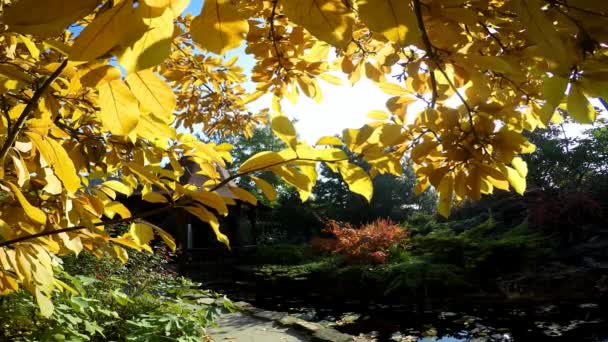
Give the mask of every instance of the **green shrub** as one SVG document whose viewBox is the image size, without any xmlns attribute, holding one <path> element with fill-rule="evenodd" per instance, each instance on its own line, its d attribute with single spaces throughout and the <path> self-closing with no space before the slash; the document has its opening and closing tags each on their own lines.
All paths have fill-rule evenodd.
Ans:
<svg viewBox="0 0 608 342">
<path fill-rule="evenodd" d="M 49 318 L 41 317 L 31 296 L 22 291 L 0 298 L 0 320 L 3 324 L 0 340 L 19 341 L 200 341 L 205 334 L 205 328 L 210 325 L 222 309 L 232 307 L 226 299 L 210 305 L 196 303 L 196 297 L 219 297 L 215 294 L 199 289 L 200 285 L 185 278 L 179 277 L 167 269 L 167 254 L 160 248 L 157 254 L 130 251 L 130 261 L 123 265 L 112 258 L 96 258 L 87 254 L 63 258 L 63 268 L 57 269 L 60 279 L 70 287 L 64 292 L 56 291 L 53 296 L 54 312 Z"/>
<path fill-rule="evenodd" d="M 258 248 L 252 261 L 258 264 L 294 265 L 300 264 L 304 262 L 308 259 L 306 255 L 304 247 L 299 245 L 283 244 L 276 244 L 274 245 L 262 246 Z"/>
</svg>

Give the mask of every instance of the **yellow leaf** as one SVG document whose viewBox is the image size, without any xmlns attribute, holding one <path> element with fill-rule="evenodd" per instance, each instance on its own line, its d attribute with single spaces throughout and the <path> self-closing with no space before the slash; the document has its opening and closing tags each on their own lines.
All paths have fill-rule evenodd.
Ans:
<svg viewBox="0 0 608 342">
<path fill-rule="evenodd" d="M 45 167 L 43 173 L 44 171 L 44 178 L 47 184 L 44 186 L 43 190 L 53 195 L 57 195 L 61 193 L 63 189 L 61 181 L 55 175 L 51 169 L 47 167 Z"/>
<path fill-rule="evenodd" d="M 569 81 L 565 78 L 557 76 L 551 77 L 545 77 L 543 81 L 542 88 L 542 96 L 546 102 L 541 109 L 542 116 L 541 119 L 543 124 L 547 125 L 550 121 L 554 114 L 555 110 L 559 105 L 564 97 L 566 89 Z"/>
<path fill-rule="evenodd" d="M 73 288 L 64 282 L 58 279 L 55 279 L 54 282 L 56 287 L 62 292 L 64 292 L 65 289 L 73 295 L 79 295 L 78 291 L 77 291 Z"/>
<path fill-rule="evenodd" d="M 286 15 L 292 22 L 305 28 L 313 35 L 319 39 L 340 48 L 346 48 L 351 41 L 354 21 L 354 15 L 342 0 L 281 0 L 280 2 Z"/>
<path fill-rule="evenodd" d="M 34 206 L 27 200 L 18 187 L 10 182 L 4 182 L 10 189 L 13 194 L 17 199 L 20 204 L 23 208 L 27 216 L 35 222 L 42 224 L 46 224 L 46 215 L 41 209 Z"/>
<path fill-rule="evenodd" d="M 176 245 L 175 241 L 171 235 L 159 227 L 157 226 L 152 226 L 154 230 L 161 238 L 170 249 L 171 249 L 174 253 L 176 249 Z"/>
<path fill-rule="evenodd" d="M 36 302 L 40 311 L 41 315 L 44 317 L 50 317 L 52 314 L 54 310 L 54 306 L 50 298 L 37 288 L 35 291 Z"/>
<path fill-rule="evenodd" d="M 318 76 L 321 79 L 331 84 L 338 85 L 343 85 L 343 83 L 342 79 L 336 76 L 328 74 L 322 74 Z"/>
<path fill-rule="evenodd" d="M 207 210 L 203 208 L 199 207 L 184 207 L 187 211 L 196 216 L 204 222 L 206 222 L 210 225 L 216 236 L 217 240 L 225 244 L 229 249 L 230 247 L 228 237 L 220 231 L 219 227 L 219 223 L 216 216 Z"/>
<path fill-rule="evenodd" d="M 520 173 L 516 170 L 508 166 L 501 166 L 502 173 L 506 176 L 508 181 L 515 191 L 521 195 L 523 195 L 525 191 L 526 187 L 526 181 L 525 177 L 522 177 Z"/>
<path fill-rule="evenodd" d="M 104 211 L 105 216 L 106 216 L 111 219 L 117 214 L 121 216 L 123 219 L 131 217 L 131 214 L 129 210 L 122 203 L 113 201 L 115 202 L 111 202 L 105 206 Z"/>
<path fill-rule="evenodd" d="M 410 154 L 412 161 L 419 163 L 433 150 L 440 144 L 434 140 L 424 140 L 424 141 L 415 145 Z"/>
<path fill-rule="evenodd" d="M 338 169 L 343 179 L 346 183 L 351 191 L 361 195 L 365 198 L 370 202 L 373 194 L 373 185 L 371 180 L 368 174 L 360 167 L 358 165 L 347 162 L 343 162 L 338 164 Z"/>
<path fill-rule="evenodd" d="M 121 73 L 119 69 L 113 66 L 107 65 L 101 65 L 90 69 L 84 69 L 81 71 L 82 75 L 80 79 L 81 84 L 86 87 L 97 87 L 99 84 L 119 79 L 121 77 Z"/>
<path fill-rule="evenodd" d="M 367 113 L 367 117 L 378 121 L 384 121 L 388 120 L 390 116 L 385 112 L 381 110 L 373 110 Z"/>
<path fill-rule="evenodd" d="M 83 250 L 83 245 L 81 240 L 79 236 L 77 236 L 71 239 L 68 234 L 68 233 L 63 232 L 58 234 L 59 238 L 63 241 L 63 245 L 68 249 L 72 251 L 77 255 Z"/>
<path fill-rule="evenodd" d="M 358 11 L 360 19 L 372 30 L 383 34 L 388 40 L 401 46 L 409 45 L 415 43 L 420 35 L 416 17 L 410 5 L 410 1 L 392 0 L 357 0 Z"/>
<path fill-rule="evenodd" d="M 25 163 L 19 154 L 15 153 L 10 155 L 13 162 L 13 165 L 15 169 L 17 177 L 17 185 L 21 187 L 27 182 L 30 178 L 29 172 Z"/>
<path fill-rule="evenodd" d="M 249 203 L 253 205 L 257 205 L 257 199 L 249 192 L 243 189 L 236 187 L 230 187 L 229 190 L 238 198 L 243 201 Z"/>
<path fill-rule="evenodd" d="M 105 54 L 118 46 L 125 46 L 131 43 L 135 39 L 143 34 L 148 28 L 139 17 L 135 15 L 135 9 L 133 6 L 133 0 L 125 0 L 118 3 L 113 7 L 96 16 L 94 20 L 89 24 L 85 28 L 76 38 L 70 50 L 69 60 L 74 61 L 87 61 L 95 59 Z"/>
<path fill-rule="evenodd" d="M 5 6 L 3 16 L 3 23 L 9 26 L 9 30 L 21 33 L 35 35 L 39 37 L 51 37 L 60 34 L 71 24 L 94 10 L 100 2 L 100 0 L 81 0 L 77 1 L 69 0 L 22 0 L 18 1 L 13 1 L 10 6 Z"/>
<path fill-rule="evenodd" d="M 40 55 L 40 50 L 36 47 L 35 43 L 31 41 L 28 37 L 21 35 L 20 34 L 20 38 L 30 53 L 31 56 L 36 60 L 38 60 Z"/>
<path fill-rule="evenodd" d="M 269 201 L 275 201 L 277 197 L 277 193 L 273 186 L 263 179 L 256 177 L 252 176 L 251 178 L 253 179 L 257 187 L 259 188 Z"/>
<path fill-rule="evenodd" d="M 572 55 L 567 49 L 553 23 L 545 14 L 542 9 L 544 5 L 540 0 L 516 0 L 514 8 L 518 15 L 518 21 L 526 30 L 527 34 L 531 40 L 538 44 L 541 50 L 545 51 L 545 56 L 557 59 L 562 61 Z M 570 68 L 569 64 L 567 67 Z"/>
<path fill-rule="evenodd" d="M 128 185 L 116 180 L 110 180 L 103 183 L 101 185 L 109 188 L 115 191 L 123 194 L 127 196 L 131 196 L 133 189 Z"/>
<path fill-rule="evenodd" d="M 397 84 L 384 81 L 381 81 L 378 85 L 380 89 L 381 90 L 390 95 L 393 95 L 400 96 L 408 93 L 407 89 Z"/>
<path fill-rule="evenodd" d="M 168 203 L 168 199 L 164 196 L 157 192 L 151 191 L 142 195 L 142 199 L 145 201 L 152 203 Z"/>
<path fill-rule="evenodd" d="M 172 115 L 176 105 L 176 99 L 173 90 L 159 77 L 149 69 L 130 74 L 125 78 L 133 94 L 141 104 L 144 109 L 150 111 L 167 123 L 172 122 Z"/>
<path fill-rule="evenodd" d="M 324 136 L 320 138 L 319 138 L 316 143 L 315 145 L 320 145 L 337 146 L 341 146 L 344 144 L 338 137 L 332 136 Z"/>
<path fill-rule="evenodd" d="M 581 123 L 591 123 L 595 120 L 596 112 L 592 104 L 588 100 L 584 94 L 580 86 L 575 82 L 571 87 L 568 96 L 567 103 L 567 107 L 568 113 L 576 122 Z"/>
<path fill-rule="evenodd" d="M 113 248 L 114 251 L 116 256 L 123 264 L 127 262 L 128 260 L 128 254 L 126 250 L 120 246 L 114 245 Z"/>
<path fill-rule="evenodd" d="M 166 8 L 161 15 L 155 15 L 156 8 L 140 3 L 135 11 L 134 20 L 142 20 L 149 28 L 138 39 L 129 46 L 124 49 L 118 57 L 119 64 L 125 69 L 128 74 L 153 67 L 161 63 L 169 57 L 173 38 L 174 22 L 173 24 L 174 14 L 170 8 Z"/>
<path fill-rule="evenodd" d="M 80 187 L 80 180 L 72 160 L 61 144 L 53 139 L 43 137 L 35 133 L 30 132 L 26 132 L 26 134 L 39 151 L 46 162 L 53 167 L 55 174 L 61 181 L 64 187 L 69 194 L 75 193 Z"/>
<path fill-rule="evenodd" d="M 135 222 L 130 225 L 129 233 L 136 243 L 141 246 L 148 245 L 150 241 L 154 238 L 152 227 L 144 223 L 140 222 Z"/>
<path fill-rule="evenodd" d="M 126 136 L 137 127 L 139 119 L 139 108 L 137 100 L 122 80 L 115 80 L 110 82 L 102 84 L 99 88 L 99 103 L 100 109 L 99 113 L 101 121 L 105 128 L 115 135 Z"/>
<path fill-rule="evenodd" d="M 214 209 L 221 215 L 228 215 L 228 209 L 225 202 L 220 195 L 214 192 L 204 191 L 197 191 L 190 193 L 190 196 L 196 201 L 204 205 Z"/>
<path fill-rule="evenodd" d="M 178 17 L 188 6 L 191 0 L 144 0 L 144 3 L 151 7 L 166 8 L 168 7 L 173 13 L 174 17 Z"/>
<path fill-rule="evenodd" d="M 295 129 L 292 123 L 286 116 L 282 115 L 278 115 L 271 119 L 271 127 L 276 136 L 283 141 L 289 146 L 293 149 L 295 149 L 297 144 L 296 133 Z"/>
<path fill-rule="evenodd" d="M 441 215 L 446 218 L 449 217 L 454 189 L 454 179 L 452 175 L 448 175 L 443 177 L 437 189 L 439 193 L 438 212 Z"/>
<path fill-rule="evenodd" d="M 294 168 L 283 165 L 283 166 L 278 167 L 271 170 L 283 179 L 287 183 L 295 187 L 296 189 L 306 191 L 311 188 L 311 183 L 309 178 Z"/>
<path fill-rule="evenodd" d="M 149 141 L 161 149 L 166 150 L 169 146 L 170 140 L 175 140 L 177 133 L 174 127 L 151 113 L 140 116 L 138 124 L 136 128 L 136 132 L 138 136 Z"/>
<path fill-rule="evenodd" d="M 243 39 L 249 30 L 249 26 L 246 19 L 238 10 L 237 6 L 231 0 L 205 0 L 201 14 L 192 20 L 190 31 L 193 40 L 206 50 L 218 54 L 223 54 L 229 50 L 240 46 Z"/>
<path fill-rule="evenodd" d="M 239 168 L 237 173 L 246 173 L 259 170 L 270 167 L 279 165 L 285 162 L 285 160 L 279 153 L 268 151 L 264 151 L 256 154 L 245 161 Z"/>
<path fill-rule="evenodd" d="M 511 164 L 515 170 L 519 173 L 520 176 L 524 178 L 526 177 L 528 172 L 528 168 L 526 163 L 523 159 L 519 157 L 515 157 L 511 162 Z"/>
</svg>

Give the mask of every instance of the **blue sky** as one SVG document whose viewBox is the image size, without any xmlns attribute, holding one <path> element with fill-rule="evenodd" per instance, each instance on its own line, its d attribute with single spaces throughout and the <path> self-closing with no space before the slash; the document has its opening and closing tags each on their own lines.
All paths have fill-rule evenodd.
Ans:
<svg viewBox="0 0 608 342">
<path fill-rule="evenodd" d="M 198 15 L 199 12 L 200 14 L 200 9 L 201 11 L 203 1 L 201 0 L 191 0 L 189 5 L 184 12 L 186 13 L 190 13 L 194 15 Z"/>
</svg>

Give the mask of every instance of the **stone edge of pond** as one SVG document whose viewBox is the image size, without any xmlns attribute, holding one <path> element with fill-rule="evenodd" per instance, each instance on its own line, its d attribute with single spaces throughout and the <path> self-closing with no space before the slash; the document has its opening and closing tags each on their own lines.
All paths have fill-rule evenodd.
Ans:
<svg viewBox="0 0 608 342">
<path fill-rule="evenodd" d="M 335 329 L 324 326 L 318 323 L 310 322 L 283 312 L 269 311 L 257 308 L 246 302 L 241 301 L 232 303 L 236 309 L 241 312 L 259 319 L 271 321 L 280 326 L 293 329 L 303 333 L 314 342 L 366 342 L 371 340 L 342 333 Z"/>
</svg>

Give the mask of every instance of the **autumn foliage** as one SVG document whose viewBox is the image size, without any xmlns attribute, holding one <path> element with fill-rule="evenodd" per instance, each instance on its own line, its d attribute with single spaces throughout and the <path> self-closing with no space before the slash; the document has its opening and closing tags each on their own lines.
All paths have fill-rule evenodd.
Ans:
<svg viewBox="0 0 608 342">
<path fill-rule="evenodd" d="M 326 233 L 332 234 L 335 238 L 330 239 L 326 238 L 317 238 L 311 242 L 311 247 L 315 250 L 344 256 L 346 262 L 355 264 L 384 263 L 389 256 L 391 247 L 398 247 L 402 248 L 407 246 L 409 236 L 409 232 L 405 229 L 387 219 L 380 219 L 357 227 L 355 227 L 348 223 L 342 223 L 331 220 L 328 221 L 323 231 Z"/>
<path fill-rule="evenodd" d="M 108 254 L 126 262 L 129 249 L 150 250 L 149 243 L 156 236 L 175 246 L 166 232 L 137 220 L 151 213 L 131 213 L 117 198 L 134 194 L 162 207 L 156 213 L 180 207 L 209 224 L 221 242 L 229 242 L 219 230 L 219 216 L 225 216 L 235 200 L 220 195 L 220 189 L 230 192 L 239 200 L 256 205 L 256 198 L 231 180 L 270 171 L 308 200 L 316 182 L 319 162 L 339 173 L 352 191 L 370 200 L 373 194 L 371 178 L 379 174 L 402 174 L 401 161 L 406 156 L 413 161 L 419 193 L 431 185 L 439 191 L 439 214 L 448 217 L 452 203 L 469 198 L 475 200 L 498 189 L 525 193 L 527 166 L 520 156 L 536 149 L 523 134 L 562 120 L 566 114 L 579 123 L 593 123 L 597 111 L 590 99 L 607 97 L 608 4 L 594 0 L 206 0 L 200 13 L 183 13 L 190 0 L 0 0 L 0 225 L 0 293 L 9 293 L 23 287 L 34 295 L 44 315 L 52 314 L 51 292 L 66 287 L 53 277 L 58 255 L 87 251 L 97 255 Z M 340 137 L 321 137 L 314 145 L 300 140 L 282 105 L 283 100 L 296 103 L 301 95 L 322 102 L 321 82 L 354 84 L 366 77 L 390 96 L 384 109 L 369 113 L 370 122 L 362 127 L 345 129 Z M 231 147 L 222 138 L 236 134 L 250 136 L 255 125 L 269 123 L 275 135 L 286 144 L 284 150 L 259 152 L 244 163 L 226 179 L 217 171 L 232 162 Z M 197 164 L 208 181 L 199 186 L 178 184 L 185 171 L 180 162 L 183 158 Z M 224 54 L 240 46 L 255 60 L 250 74 L 241 67 L 237 57 L 226 58 Z M 251 179 L 270 200 L 277 196 L 272 186 L 259 177 Z M 119 236 L 108 233 L 109 223 L 133 223 L 129 231 Z M 270 108 L 254 111 L 250 104 L 269 94 Z M 364 160 L 368 168 L 359 167 L 352 158 Z"/>
</svg>

